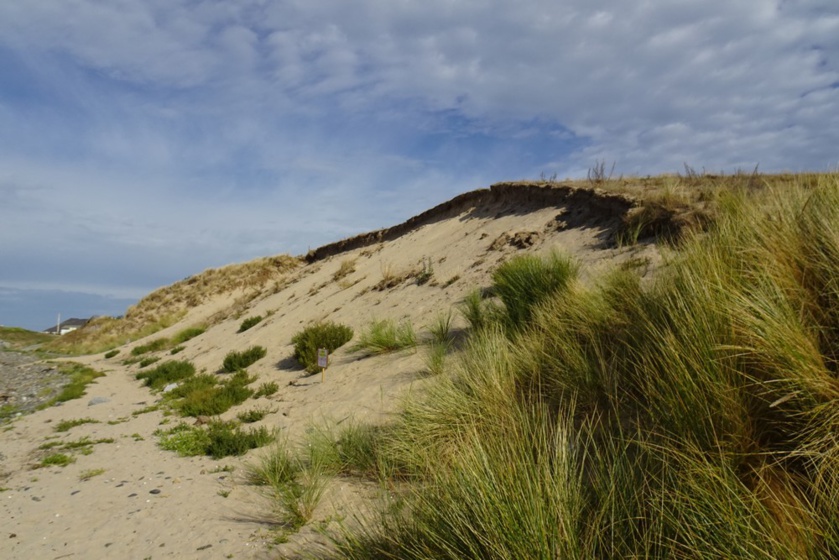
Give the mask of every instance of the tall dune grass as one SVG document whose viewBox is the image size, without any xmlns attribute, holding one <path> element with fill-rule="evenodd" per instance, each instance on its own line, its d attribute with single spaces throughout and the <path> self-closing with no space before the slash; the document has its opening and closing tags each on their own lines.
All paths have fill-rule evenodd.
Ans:
<svg viewBox="0 0 839 560">
<path fill-rule="evenodd" d="M 782 189 L 757 187 L 719 193 L 719 217 L 707 234 L 688 236 L 650 288 L 626 271 L 605 275 L 595 286 L 568 279 L 544 297 L 511 329 L 503 323 L 476 331 L 460 362 L 420 399 L 410 401 L 377 448 L 395 468 L 387 474 L 411 481 L 398 506 L 382 512 L 381 520 L 343 538 L 338 547 L 343 557 L 419 559 L 444 558 L 839 558 L 839 263 L 839 176 L 827 175 Z"/>
</svg>

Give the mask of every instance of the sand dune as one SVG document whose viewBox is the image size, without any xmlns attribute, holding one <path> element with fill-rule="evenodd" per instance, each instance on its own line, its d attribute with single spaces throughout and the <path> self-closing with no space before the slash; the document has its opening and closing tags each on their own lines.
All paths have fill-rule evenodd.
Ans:
<svg viewBox="0 0 839 560">
<path fill-rule="evenodd" d="M 584 191 L 505 185 L 461 196 L 397 227 L 332 244 L 308 254 L 307 264 L 292 272 L 285 285 L 253 298 L 244 312 L 215 325 L 187 343 L 178 358 L 192 360 L 200 371 L 217 372 L 227 352 L 261 344 L 269 352 L 248 370 L 262 381 L 276 381 L 282 389 L 269 399 L 251 400 L 224 415 L 225 420 L 250 407 L 267 405 L 277 410 L 261 422 L 294 441 L 313 423 L 333 421 L 383 422 L 397 409 L 400 398 L 428 383 L 421 350 L 368 358 L 340 348 L 325 376 L 306 376 L 292 360 L 291 336 L 313 321 L 326 319 L 351 325 L 357 332 L 374 319 L 410 320 L 420 334 L 439 312 L 449 310 L 474 288 L 488 285 L 494 267 L 514 254 L 555 250 L 576 256 L 586 274 L 628 258 L 658 259 L 654 246 L 615 249 L 611 234 L 632 201 Z M 259 453 L 216 461 L 207 457 L 181 458 L 158 447 L 153 432 L 165 421 L 178 422 L 158 411 L 132 415 L 157 401 L 135 378 L 138 366 L 119 362 L 140 340 L 122 349 L 119 357 L 107 360 L 100 354 L 79 359 L 108 374 L 89 387 L 84 397 L 22 417 L 0 432 L 3 531 L 0 535 L 0 558 L 240 558 L 293 557 L 302 551 L 312 553 L 325 539 L 310 524 L 281 545 L 271 544 L 269 507 L 252 487 L 242 484 L 243 465 Z M 362 509 L 375 490 L 359 482 L 336 478 L 320 506 L 315 519 L 326 528 Z M 93 451 L 66 467 L 31 468 L 45 455 L 44 443 L 74 441 L 84 437 L 114 441 L 93 445 Z M 246 294 L 235 292 L 196 307 L 176 325 L 151 337 L 166 336 L 207 319 Z M 96 420 L 59 433 L 54 430 L 59 421 L 84 418 Z M 254 328 L 237 334 L 242 318 L 252 315 L 267 317 Z M 410 273 L 425 269 L 433 274 L 430 281 L 419 286 Z M 354 272 L 336 280 L 335 273 L 345 261 L 353 262 Z M 103 472 L 82 482 L 82 475 L 103 468 Z M 382 287 L 382 279 L 390 279 L 391 287 Z"/>
</svg>

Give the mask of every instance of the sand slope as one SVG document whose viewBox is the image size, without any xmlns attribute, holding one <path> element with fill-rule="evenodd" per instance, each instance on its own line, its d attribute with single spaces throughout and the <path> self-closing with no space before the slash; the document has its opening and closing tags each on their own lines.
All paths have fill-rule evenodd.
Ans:
<svg viewBox="0 0 839 560">
<path fill-rule="evenodd" d="M 585 191 L 552 192 L 506 186 L 462 196 L 400 226 L 327 246 L 308 255 L 309 263 L 291 273 L 285 284 L 259 294 L 235 292 L 194 309 L 180 323 L 150 338 L 171 335 L 248 299 L 246 310 L 214 326 L 188 343 L 178 358 L 192 360 L 200 371 L 217 372 L 227 352 L 261 344 L 269 354 L 248 369 L 262 381 L 276 381 L 282 389 L 269 399 L 251 400 L 223 415 L 225 420 L 250 407 L 267 405 L 277 410 L 260 423 L 277 429 L 294 442 L 314 423 L 347 421 L 382 422 L 398 408 L 399 398 L 433 380 L 423 373 L 423 350 L 366 358 L 342 348 L 336 353 L 323 383 L 319 375 L 307 377 L 292 360 L 291 336 L 313 321 L 327 319 L 351 325 L 357 333 L 373 319 L 410 320 L 420 334 L 440 311 L 446 312 L 474 288 L 488 285 L 494 267 L 516 253 L 558 250 L 578 257 L 586 275 L 595 276 L 599 269 L 632 257 L 657 259 L 654 246 L 614 249 L 611 232 L 630 203 Z M 0 558 L 275 558 L 317 553 L 317 544 L 326 541 L 312 527 L 334 527 L 339 519 L 350 519 L 375 492 L 367 485 L 343 478 L 333 481 L 313 523 L 281 545 L 270 545 L 270 511 L 256 490 L 241 483 L 242 468 L 259 450 L 239 459 L 182 458 L 158 448 L 153 433 L 165 419 L 160 411 L 131 415 L 157 400 L 134 379 L 138 367 L 118 363 L 139 340 L 108 361 L 100 355 L 80 359 L 108 374 L 89 387 L 85 397 L 23 417 L 0 431 L 0 520 Z M 37 447 L 52 441 L 71 441 L 83 438 L 113 438 L 114 443 L 100 443 L 70 466 L 31 469 L 47 453 Z M 81 418 L 98 420 L 58 434 L 53 430 L 58 421 Z M 268 317 L 252 329 L 237 335 L 242 318 L 257 314 Z M 425 268 L 434 271 L 430 281 L 419 286 L 409 273 Z M 345 261 L 353 261 L 355 271 L 336 281 L 333 277 Z M 405 280 L 383 290 L 375 289 L 385 277 L 395 280 L 405 276 Z M 81 474 L 92 469 L 105 469 L 104 473 L 81 482 Z M 236 467 L 233 474 L 219 470 L 224 466 Z"/>
</svg>

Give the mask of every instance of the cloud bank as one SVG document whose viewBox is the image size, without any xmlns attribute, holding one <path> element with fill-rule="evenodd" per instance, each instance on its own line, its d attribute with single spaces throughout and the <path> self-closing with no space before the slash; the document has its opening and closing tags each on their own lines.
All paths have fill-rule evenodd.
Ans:
<svg viewBox="0 0 839 560">
<path fill-rule="evenodd" d="M 556 173 L 560 177 L 580 177 L 597 161 L 615 162 L 617 173 L 645 175 L 680 170 L 685 163 L 710 170 L 824 170 L 839 165 L 839 5 L 826 1 L 709 0 L 684 2 L 408 0 L 226 1 L 218 0 L 44 0 L 0 4 L 0 251 L 0 286 L 15 290 L 48 289 L 133 298 L 206 268 L 281 252 L 299 253 L 331 240 L 400 221 L 458 193 L 498 181 Z"/>
</svg>

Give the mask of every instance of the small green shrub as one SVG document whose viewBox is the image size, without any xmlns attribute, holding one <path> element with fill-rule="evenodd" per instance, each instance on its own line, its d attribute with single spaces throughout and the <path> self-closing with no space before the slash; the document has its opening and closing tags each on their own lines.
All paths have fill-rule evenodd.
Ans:
<svg viewBox="0 0 839 560">
<path fill-rule="evenodd" d="M 179 353 L 184 350 L 185 347 L 181 345 L 175 347 L 170 350 L 170 355 L 174 355 Z"/>
<path fill-rule="evenodd" d="M 232 351 L 226 355 L 223 362 L 222 371 L 230 373 L 246 368 L 265 356 L 267 352 L 265 348 L 261 346 L 253 346 L 242 352 Z"/>
<path fill-rule="evenodd" d="M 190 327 L 178 332 L 173 338 L 171 343 L 174 345 L 180 345 L 204 333 L 205 329 L 202 327 Z"/>
<path fill-rule="evenodd" d="M 265 427 L 242 430 L 234 422 L 213 422 L 208 426 L 207 433 L 209 442 L 204 452 L 215 459 L 231 456 L 239 456 L 273 441 L 274 435 Z"/>
<path fill-rule="evenodd" d="M 105 359 L 109 359 L 119 354 L 120 350 L 115 349 L 114 350 L 108 351 L 104 356 Z"/>
<path fill-rule="evenodd" d="M 161 338 L 149 342 L 143 345 L 137 346 L 132 349 L 131 354 L 133 356 L 139 356 L 147 353 L 161 350 L 167 347 L 170 343 L 169 339 Z"/>
<path fill-rule="evenodd" d="M 65 467 L 70 464 L 76 461 L 75 457 L 61 453 L 55 453 L 44 458 L 38 466 L 40 467 L 57 466 Z"/>
<path fill-rule="evenodd" d="M 271 410 L 267 408 L 256 408 L 247 411 L 241 412 L 237 415 L 238 420 L 244 423 L 252 423 L 257 422 L 261 420 L 266 416 L 271 413 L 277 410 Z"/>
<path fill-rule="evenodd" d="M 242 322 L 238 331 L 236 332 L 241 333 L 246 331 L 258 324 L 262 320 L 262 316 L 258 315 L 256 316 L 248 317 Z"/>
<path fill-rule="evenodd" d="M 352 339 L 353 331 L 351 327 L 331 322 L 313 324 L 291 338 L 294 345 L 294 356 L 306 369 L 310 373 L 318 372 L 317 361 L 317 352 L 319 348 L 326 348 L 330 353 L 342 346 Z"/>
<path fill-rule="evenodd" d="M 368 328 L 363 331 L 357 344 L 353 347 L 354 351 L 364 350 L 369 354 L 381 354 L 407 348 L 412 348 L 416 346 L 416 336 L 412 326 L 409 322 L 403 322 L 397 325 L 391 320 L 374 321 Z"/>
<path fill-rule="evenodd" d="M 140 368 L 144 368 L 154 363 L 158 362 L 161 358 L 154 356 L 156 357 L 148 357 L 144 358 L 139 362 L 139 366 Z"/>
<path fill-rule="evenodd" d="M 143 380 L 146 386 L 156 390 L 160 390 L 168 384 L 177 381 L 193 376 L 195 373 L 195 367 L 190 361 L 167 361 L 150 371 L 138 373 L 135 377 L 139 380 Z"/>
<path fill-rule="evenodd" d="M 265 382 L 260 385 L 257 389 L 253 396 L 254 398 L 265 397 L 271 396 L 279 390 L 279 385 L 275 382 Z"/>
<path fill-rule="evenodd" d="M 253 390 L 246 386 L 256 379 L 248 375 L 246 371 L 240 370 L 230 378 L 220 383 L 217 376 L 208 374 L 195 376 L 188 379 L 180 386 L 171 391 L 167 395 L 167 399 L 175 400 L 175 406 L 182 415 L 195 417 L 200 416 L 211 416 L 218 415 L 243 402 L 253 395 Z"/>
<path fill-rule="evenodd" d="M 159 444 L 164 450 L 175 451 L 181 456 L 193 456 L 204 455 L 208 446 L 210 441 L 206 430 L 198 426 L 191 426 L 185 423 L 181 423 L 168 430 L 164 431 L 159 430 L 154 433 L 159 436 Z"/>
</svg>

